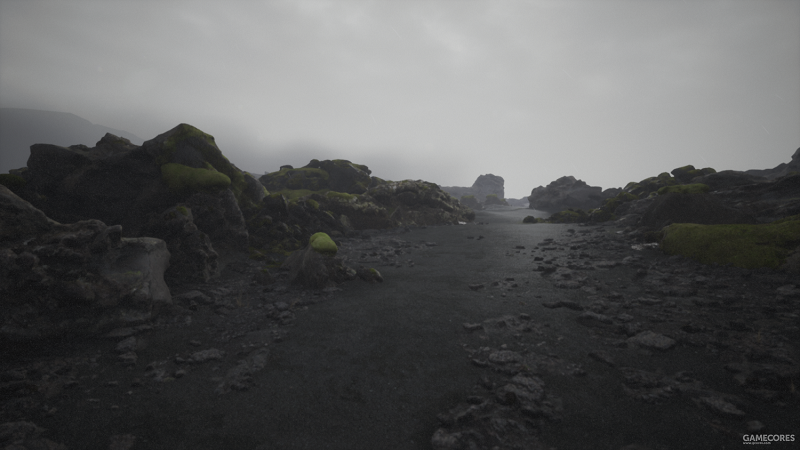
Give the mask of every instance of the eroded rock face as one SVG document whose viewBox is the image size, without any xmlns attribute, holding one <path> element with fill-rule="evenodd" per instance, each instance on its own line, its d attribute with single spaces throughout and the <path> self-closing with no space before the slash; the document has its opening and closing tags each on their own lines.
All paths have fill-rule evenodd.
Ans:
<svg viewBox="0 0 800 450">
<path fill-rule="evenodd" d="M 142 230 L 143 234 L 164 240 L 171 255 L 170 265 L 165 274 L 165 278 L 169 283 L 190 282 L 196 282 L 203 283 L 208 282 L 217 271 L 218 257 L 207 234 L 199 230 L 195 224 L 193 218 L 192 210 L 184 206 L 170 208 L 160 214 L 152 216 L 150 220 Z"/>
<path fill-rule="evenodd" d="M 755 218 L 733 208 L 727 206 L 714 196 L 707 194 L 688 194 L 671 193 L 658 196 L 650 205 L 644 213 L 639 224 L 643 226 L 659 229 L 672 223 L 721 224 L 756 223 Z"/>
<path fill-rule="evenodd" d="M 4 235 L 0 247 L 0 297 L 4 305 L 0 310 L 0 341 L 24 342 L 72 334 L 91 334 L 114 327 L 139 323 L 149 319 L 160 305 L 171 303 L 170 292 L 163 278 L 170 256 L 164 241 L 152 238 L 123 238 L 121 225 L 109 226 L 98 220 L 87 220 L 65 225 L 49 220 L 38 210 L 4 187 L 0 186 L 0 224 L 34 223 L 39 225 L 26 231 L 17 227 L 13 235 Z"/>
<path fill-rule="evenodd" d="M 587 210 L 600 207 L 605 199 L 615 196 L 620 191 L 615 189 L 609 189 L 605 191 L 600 187 L 590 186 L 582 180 L 578 180 L 571 176 L 564 176 L 552 182 L 546 187 L 539 186 L 533 189 L 530 196 L 528 197 L 530 208 L 542 211 L 555 212 L 567 209 L 580 209 Z"/>
<path fill-rule="evenodd" d="M 243 250 L 247 248 L 249 236 L 243 215 L 233 193 L 230 188 L 212 193 L 200 192 L 193 194 L 185 203 L 193 212 L 193 219 L 198 228 L 210 237 L 212 242 L 226 245 Z"/>
<path fill-rule="evenodd" d="M 744 171 L 746 174 L 771 179 L 776 179 L 791 174 L 791 173 L 800 171 L 800 147 L 793 154 L 789 163 L 782 163 L 771 169 L 766 169 L 760 170 L 756 169 Z"/>
</svg>

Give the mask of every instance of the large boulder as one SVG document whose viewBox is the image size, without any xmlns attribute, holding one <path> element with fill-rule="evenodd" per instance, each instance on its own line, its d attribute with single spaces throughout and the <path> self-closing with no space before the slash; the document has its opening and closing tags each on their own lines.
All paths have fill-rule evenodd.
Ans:
<svg viewBox="0 0 800 450">
<path fill-rule="evenodd" d="M 92 334 L 125 325 L 139 324 L 150 319 L 160 306 L 171 303 L 170 291 L 163 278 L 171 257 L 163 240 L 152 238 L 123 238 L 121 225 L 109 226 L 98 220 L 88 220 L 64 225 L 47 219 L 44 214 L 0 185 L 0 224 L 10 224 L 11 233 L 4 232 L 0 241 L 0 298 L 3 304 L 0 310 L 0 341 L 22 342 L 78 334 Z M 35 225 L 26 230 L 19 226 L 26 223 Z"/>
<path fill-rule="evenodd" d="M 718 224 L 749 224 L 756 223 L 755 218 L 741 211 L 725 205 L 721 200 L 709 194 L 696 194 L 669 193 L 659 196 L 650 204 L 640 220 L 640 225 L 650 228 L 658 229 L 673 223 Z"/>
<path fill-rule="evenodd" d="M 580 209 L 587 210 L 600 207 L 605 199 L 617 195 L 619 190 L 610 190 L 603 191 L 602 187 L 590 186 L 582 180 L 576 179 L 572 176 L 564 176 L 552 182 L 546 187 L 540 186 L 533 189 L 530 196 L 528 197 L 530 208 L 550 212 L 555 212 L 570 209 Z"/>
</svg>

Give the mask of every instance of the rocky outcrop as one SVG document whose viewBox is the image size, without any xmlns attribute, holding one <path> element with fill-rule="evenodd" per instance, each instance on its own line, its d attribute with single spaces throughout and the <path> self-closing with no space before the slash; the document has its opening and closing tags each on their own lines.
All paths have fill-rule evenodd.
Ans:
<svg viewBox="0 0 800 450">
<path fill-rule="evenodd" d="M 371 173 L 367 166 L 352 163 L 346 160 L 327 160 L 321 161 L 314 159 L 304 167 L 295 169 L 290 166 L 282 166 L 281 170 L 263 175 L 259 180 L 269 191 L 296 190 L 307 190 L 311 191 L 330 190 L 338 192 L 353 194 L 362 194 L 367 190 L 372 182 Z"/>
<path fill-rule="evenodd" d="M 138 146 L 122 138 L 107 133 L 93 148 L 82 145 L 63 147 L 46 144 L 32 145 L 27 168 L 14 172 L 23 182 L 15 184 L 15 192 L 57 221 L 66 223 L 94 219 L 107 224 L 121 225 L 125 237 L 143 237 L 151 234 L 168 241 L 168 245 L 176 254 L 168 279 L 190 281 L 206 280 L 215 270 L 216 250 L 213 246 L 235 250 L 248 249 L 249 235 L 243 211 L 258 210 L 267 192 L 258 181 L 229 162 L 216 145 L 213 137 L 187 124 L 182 124 Z M 163 213 L 177 206 L 190 210 L 189 220 L 164 220 Z"/>
<path fill-rule="evenodd" d="M 194 222 L 192 210 L 184 206 L 176 206 L 168 209 L 161 214 L 153 215 L 142 230 L 142 234 L 164 240 L 171 255 L 170 266 L 165 273 L 164 277 L 170 283 L 179 283 L 183 282 L 206 283 L 217 273 L 218 255 L 214 249 L 208 235 L 198 229 Z"/>
<path fill-rule="evenodd" d="M 171 257 L 163 240 L 152 238 L 123 238 L 120 225 L 109 226 L 97 220 L 87 220 L 65 225 L 50 220 L 40 211 L 0 185 L 0 222 L 4 231 L 0 240 L 0 296 L 3 306 L 0 316 L 0 341 L 24 342 L 69 335 L 91 334 L 125 325 L 139 324 L 151 318 L 159 306 L 171 303 L 170 291 L 163 278 Z"/>
<path fill-rule="evenodd" d="M 640 221 L 641 226 L 658 229 L 673 223 L 716 224 L 727 224 L 756 223 L 755 218 L 746 214 L 739 210 L 724 205 L 720 199 L 708 194 L 691 194 L 670 193 L 663 195 L 659 195 L 650 205 L 644 213 Z"/>
<path fill-rule="evenodd" d="M 471 187 L 445 186 L 441 187 L 442 190 L 448 193 L 456 198 L 461 199 L 461 203 L 468 207 L 475 209 L 481 209 L 484 204 L 495 204 L 503 204 L 505 196 L 504 187 L 504 178 L 491 174 L 479 175 Z"/>
<path fill-rule="evenodd" d="M 189 202 L 195 195 L 202 194 L 195 202 L 210 200 L 207 208 L 220 207 L 205 221 L 205 213 L 195 212 L 198 228 L 210 235 L 224 235 L 241 247 L 246 247 L 245 231 L 240 209 L 257 206 L 265 194 L 263 187 L 228 161 L 217 147 L 213 137 L 189 125 L 182 124 L 137 147 L 128 140 L 107 134 L 92 149 L 82 145 L 66 147 L 44 144 L 32 145 L 27 169 L 21 175 L 27 183 L 18 193 L 57 221 L 68 222 L 89 219 L 97 219 L 110 224 L 121 224 L 127 236 L 138 236 L 149 215 L 163 211 L 181 202 Z"/>
<path fill-rule="evenodd" d="M 348 220 L 355 229 L 378 228 L 386 228 L 400 226 L 422 226 L 446 224 L 454 224 L 474 220 L 474 213 L 460 204 L 457 200 L 442 190 L 436 184 L 423 181 L 404 180 L 397 182 L 387 182 L 371 188 L 355 202 L 341 201 L 335 197 L 330 204 L 334 211 L 347 216 Z"/>
<path fill-rule="evenodd" d="M 580 209 L 587 210 L 600 207 L 605 199 L 617 195 L 620 189 L 608 189 L 604 191 L 601 187 L 590 186 L 582 180 L 578 180 L 571 176 L 564 176 L 552 182 L 546 187 L 541 186 L 534 188 L 528 198 L 531 209 L 550 212 L 555 212 L 567 209 Z"/>
<path fill-rule="evenodd" d="M 757 170 L 759 169 L 748 170 L 744 172 L 745 174 L 760 177 L 771 179 L 774 179 L 789 175 L 795 172 L 800 172 L 800 147 L 793 154 L 789 163 L 782 163 L 771 169 L 767 169 Z"/>
</svg>

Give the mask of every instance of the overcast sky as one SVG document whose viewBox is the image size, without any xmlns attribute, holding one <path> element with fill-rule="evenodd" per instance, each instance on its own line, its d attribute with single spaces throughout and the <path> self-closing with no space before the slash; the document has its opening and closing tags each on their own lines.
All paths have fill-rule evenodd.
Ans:
<svg viewBox="0 0 800 450">
<path fill-rule="evenodd" d="M 240 168 L 253 172 L 276 171 L 281 164 L 305 165 L 310 159 L 341 158 L 368 165 L 375 175 L 387 179 L 423 179 L 443 185 L 469 186 L 482 173 L 504 176 L 507 197 L 519 198 L 561 176 L 571 174 L 595 186 L 616 187 L 687 164 L 724 169 L 768 168 L 787 161 L 800 145 L 800 0 L 742 0 L 434 1 L 74 1 L 0 0 L 0 106 L 72 112 L 94 123 L 125 130 L 148 140 L 184 121 L 214 135 L 222 151 Z"/>
</svg>

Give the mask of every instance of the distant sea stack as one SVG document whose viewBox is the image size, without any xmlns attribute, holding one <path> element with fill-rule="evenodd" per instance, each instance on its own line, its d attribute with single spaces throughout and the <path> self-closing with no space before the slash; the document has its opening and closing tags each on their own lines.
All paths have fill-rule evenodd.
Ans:
<svg viewBox="0 0 800 450">
<path fill-rule="evenodd" d="M 583 181 L 571 176 L 564 176 L 547 185 L 547 187 L 540 186 L 532 190 L 531 194 L 528 198 L 531 209 L 549 212 L 556 212 L 571 208 L 587 210 L 597 208 L 602 205 L 603 201 L 618 194 L 622 190 L 614 188 L 604 190 L 598 186 L 590 186 Z"/>
<path fill-rule="evenodd" d="M 466 206 L 475 209 L 480 209 L 484 206 L 494 204 L 501 205 L 505 205 L 504 184 L 504 178 L 491 174 L 485 174 L 478 177 L 471 187 L 460 187 L 454 186 L 440 188 L 459 200 Z"/>
</svg>

